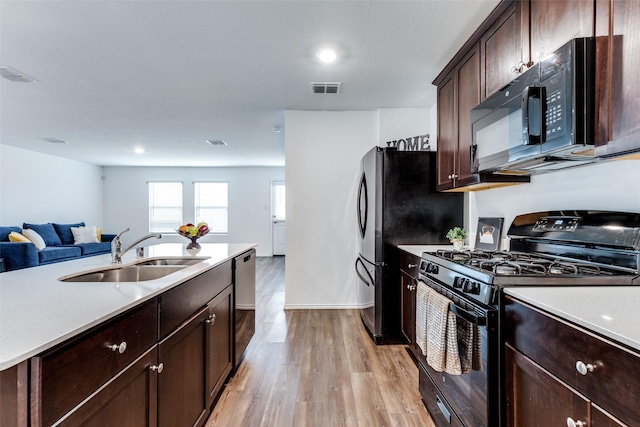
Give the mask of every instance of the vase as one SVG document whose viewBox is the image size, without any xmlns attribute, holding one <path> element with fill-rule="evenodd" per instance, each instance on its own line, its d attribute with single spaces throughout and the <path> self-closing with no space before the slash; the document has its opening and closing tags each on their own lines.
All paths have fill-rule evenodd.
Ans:
<svg viewBox="0 0 640 427">
<path fill-rule="evenodd" d="M 454 247 L 454 250 L 457 251 L 462 251 L 463 249 L 464 244 L 465 240 L 463 239 L 452 239 L 450 240 Z"/>
<path fill-rule="evenodd" d="M 192 242 L 187 245 L 187 249 L 200 249 L 201 247 L 197 240 L 200 237 L 188 237 L 191 241 Z"/>
</svg>

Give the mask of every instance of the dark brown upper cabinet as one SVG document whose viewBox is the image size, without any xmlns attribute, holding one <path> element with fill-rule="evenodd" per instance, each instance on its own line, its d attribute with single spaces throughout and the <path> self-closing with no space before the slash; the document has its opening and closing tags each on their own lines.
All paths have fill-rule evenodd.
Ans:
<svg viewBox="0 0 640 427">
<path fill-rule="evenodd" d="M 640 158 L 640 84 L 640 3 L 636 0 L 596 0 L 596 52 L 597 62 L 596 107 L 597 111 L 596 130 L 596 155 L 607 157 L 623 156 L 631 158 Z"/>
</svg>

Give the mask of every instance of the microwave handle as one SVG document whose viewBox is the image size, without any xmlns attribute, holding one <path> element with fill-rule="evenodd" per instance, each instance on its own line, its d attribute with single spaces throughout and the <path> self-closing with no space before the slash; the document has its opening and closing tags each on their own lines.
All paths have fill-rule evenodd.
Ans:
<svg viewBox="0 0 640 427">
<path fill-rule="evenodd" d="M 523 145 L 533 145 L 543 143 L 545 139 L 546 131 L 546 122 L 545 118 L 546 104 L 545 87 L 528 86 L 523 90 L 521 107 L 522 113 Z"/>
</svg>

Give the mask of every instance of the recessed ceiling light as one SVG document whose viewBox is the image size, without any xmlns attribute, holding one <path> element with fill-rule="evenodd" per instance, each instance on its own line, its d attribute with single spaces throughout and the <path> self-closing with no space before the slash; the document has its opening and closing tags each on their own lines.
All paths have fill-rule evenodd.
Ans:
<svg viewBox="0 0 640 427">
<path fill-rule="evenodd" d="M 214 146 L 226 146 L 227 144 L 228 143 L 223 140 L 219 139 L 210 139 L 206 140 L 207 143 Z"/>
<path fill-rule="evenodd" d="M 280 133 L 282 131 L 282 127 L 279 125 L 273 125 L 272 128 L 273 131 L 277 133 Z"/>
<path fill-rule="evenodd" d="M 145 152 L 144 148 L 140 147 L 136 147 L 134 150 L 135 153 L 137 154 L 141 154 Z"/>
<path fill-rule="evenodd" d="M 336 52 L 330 49 L 326 49 L 319 51 L 316 55 L 316 57 L 321 61 L 325 63 L 331 63 L 335 61 L 337 57 Z"/>
</svg>

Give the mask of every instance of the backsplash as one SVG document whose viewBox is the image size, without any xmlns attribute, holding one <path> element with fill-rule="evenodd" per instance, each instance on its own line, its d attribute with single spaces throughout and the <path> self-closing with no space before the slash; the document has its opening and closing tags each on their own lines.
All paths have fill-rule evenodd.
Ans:
<svg viewBox="0 0 640 427">
<path fill-rule="evenodd" d="M 509 227 L 515 216 L 523 213 L 543 211 L 553 209 L 558 210 L 589 209 L 640 212 L 640 162 L 633 160 L 616 160 L 533 176 L 530 183 L 521 185 L 468 193 L 468 226 L 469 232 L 468 243 L 474 246 L 478 217 L 503 217 L 504 221 L 502 238 L 506 236 Z"/>
</svg>

